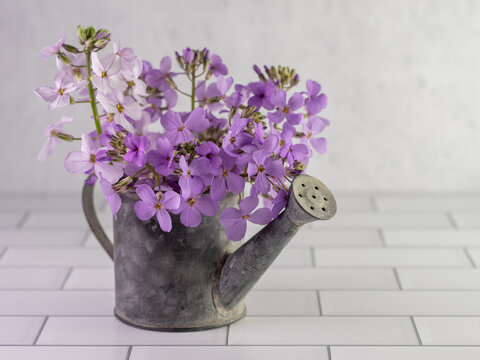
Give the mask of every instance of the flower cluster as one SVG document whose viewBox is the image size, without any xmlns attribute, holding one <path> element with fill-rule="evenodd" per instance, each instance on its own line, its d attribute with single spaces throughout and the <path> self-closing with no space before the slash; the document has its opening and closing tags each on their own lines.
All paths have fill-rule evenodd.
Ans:
<svg viewBox="0 0 480 360">
<path fill-rule="evenodd" d="M 198 227 L 203 216 L 214 216 L 219 210 L 221 201 L 230 193 L 238 195 L 238 208 L 226 208 L 219 217 L 229 239 L 240 240 L 245 235 L 247 221 L 264 225 L 278 216 L 287 203 L 289 184 L 295 176 L 303 173 L 314 150 L 320 154 L 326 152 L 326 138 L 318 136 L 330 122 L 319 115 L 327 104 L 327 96 L 322 93 L 320 84 L 312 80 L 306 81 L 306 91 L 296 92 L 292 90 L 299 82 L 298 73 L 287 67 L 253 67 L 259 79 L 245 85 L 235 84 L 220 56 L 205 49 L 199 50 L 188 48 L 174 54 L 179 70 L 172 70 L 171 57 L 163 57 L 157 69 L 150 63 L 139 59 L 132 49 L 113 44 L 113 51 L 100 56 L 110 41 L 109 31 L 79 26 L 77 32 L 80 47 L 66 44 L 63 36 L 55 45 L 42 49 L 43 57 L 56 56 L 57 68 L 53 87 L 46 86 L 35 89 L 35 93 L 47 102 L 49 110 L 80 103 L 90 104 L 96 129 L 77 137 L 63 132 L 63 126 L 72 121 L 72 117 L 64 117 L 46 130 L 47 141 L 37 157 L 42 161 L 48 157 L 54 147 L 62 141 L 81 141 L 81 150 L 70 152 L 63 163 L 67 171 L 89 175 L 86 182 L 93 184 L 98 181 L 115 217 L 121 205 L 121 192 L 136 191 L 139 199 L 134 208 L 137 218 L 147 221 L 155 216 L 162 230 L 168 232 L 172 227 L 171 214 L 179 215 L 181 223 L 188 227 Z M 178 96 L 186 96 L 191 108 L 184 112 L 176 108 Z M 177 85 L 182 77 L 188 79 L 191 86 L 186 90 Z M 154 123 L 159 123 L 160 131 L 152 131 Z M 252 184 L 247 190 L 246 183 Z"/>
</svg>

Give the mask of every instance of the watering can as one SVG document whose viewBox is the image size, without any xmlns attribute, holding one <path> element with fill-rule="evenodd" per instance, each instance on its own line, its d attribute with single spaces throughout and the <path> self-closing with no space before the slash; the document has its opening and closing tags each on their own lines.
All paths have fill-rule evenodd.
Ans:
<svg viewBox="0 0 480 360">
<path fill-rule="evenodd" d="M 194 229 L 181 224 L 179 215 L 173 215 L 171 232 L 163 232 L 154 216 L 149 222 L 138 219 L 134 212 L 134 204 L 140 199 L 133 191 L 121 194 L 122 205 L 114 222 L 114 244 L 109 240 L 101 226 L 96 215 L 93 202 L 93 186 L 85 185 L 82 193 L 83 209 L 91 230 L 107 253 L 114 261 L 115 285 L 115 316 L 126 324 L 145 329 L 161 331 L 194 331 L 224 326 L 242 318 L 247 313 L 244 300 L 250 290 L 273 262 L 302 225 L 318 220 L 328 220 L 336 214 L 336 202 L 330 190 L 316 178 L 303 174 L 296 177 L 291 184 L 288 202 L 284 211 L 246 242 L 233 242 L 227 239 L 219 219 L 223 209 L 236 205 L 237 196 L 229 193 L 220 204 L 220 210 L 215 217 L 202 216 L 202 223 Z"/>
</svg>

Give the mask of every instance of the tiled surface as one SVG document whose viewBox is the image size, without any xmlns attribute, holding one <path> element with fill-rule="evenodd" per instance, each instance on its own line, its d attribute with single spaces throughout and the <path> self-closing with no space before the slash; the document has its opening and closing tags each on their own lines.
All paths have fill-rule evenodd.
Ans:
<svg viewBox="0 0 480 360">
<path fill-rule="evenodd" d="M 0 197 L 0 345 L 0 359 L 118 359 L 143 360 L 155 358 L 190 359 L 255 359 L 259 358 L 340 360 L 387 359 L 480 359 L 480 195 L 401 195 L 349 194 L 338 196 L 339 212 L 334 220 L 306 225 L 290 243 L 256 285 L 247 298 L 247 317 L 228 327 L 207 331 L 183 333 L 165 333 L 140 330 L 122 324 L 113 317 L 114 293 L 113 265 L 88 229 L 77 196 L 65 194 L 51 197 L 42 195 L 26 197 L 23 202 L 10 195 Z M 111 218 L 103 202 L 99 200 L 101 221 L 111 235 Z M 259 227 L 250 227 L 247 236 L 252 235 Z"/>
</svg>

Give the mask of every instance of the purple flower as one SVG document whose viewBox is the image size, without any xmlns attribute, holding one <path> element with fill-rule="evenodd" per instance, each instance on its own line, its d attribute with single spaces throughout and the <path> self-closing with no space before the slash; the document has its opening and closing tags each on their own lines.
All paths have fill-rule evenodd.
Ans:
<svg viewBox="0 0 480 360">
<path fill-rule="evenodd" d="M 280 151 L 279 153 L 282 158 L 286 159 L 289 164 L 293 165 L 295 160 L 302 162 L 309 154 L 309 150 L 307 146 L 303 144 L 293 144 L 293 139 L 296 133 L 296 129 L 292 126 L 287 123 L 283 126 L 280 143 L 281 145 Z"/>
<path fill-rule="evenodd" d="M 249 91 L 247 87 L 239 84 L 237 84 L 236 86 L 235 84 L 235 89 L 234 93 L 225 99 L 225 103 L 228 107 L 232 108 L 233 107 L 238 107 L 244 103 L 247 99 L 249 95 Z"/>
<path fill-rule="evenodd" d="M 64 43 L 66 38 L 66 35 L 63 35 L 56 43 L 55 45 L 46 47 L 41 50 L 41 55 L 45 58 L 47 58 L 52 55 L 57 54 Z"/>
<path fill-rule="evenodd" d="M 225 228 L 227 237 L 231 240 L 236 241 L 241 240 L 244 236 L 246 232 L 247 220 L 256 224 L 265 225 L 269 223 L 272 218 L 271 210 L 267 208 L 261 208 L 254 212 L 252 211 L 258 206 L 258 198 L 255 196 L 251 196 L 245 198 L 239 202 L 239 209 L 231 207 L 224 210 L 220 217 L 220 221 L 223 227 Z"/>
<path fill-rule="evenodd" d="M 131 123 L 126 119 L 125 114 L 129 117 L 134 120 L 141 120 L 142 112 L 140 106 L 132 97 L 128 96 L 124 96 L 120 93 L 113 93 L 107 96 L 98 91 L 97 95 L 97 99 L 108 113 L 114 114 L 114 117 L 116 124 L 120 125 L 126 130 L 135 134 L 135 130 Z"/>
<path fill-rule="evenodd" d="M 222 161 L 219 173 L 213 180 L 210 191 L 212 198 L 217 201 L 222 201 L 225 197 L 227 188 L 231 192 L 235 194 L 239 194 L 243 191 L 245 184 L 244 180 L 239 174 L 238 176 L 239 171 L 236 167 L 236 158 L 230 156 L 222 151 L 219 155 Z"/>
<path fill-rule="evenodd" d="M 234 156 L 238 156 L 237 150 L 246 145 L 252 143 L 252 137 L 246 133 L 244 131 L 248 123 L 248 119 L 242 118 L 237 114 L 234 118 L 233 123 L 224 139 L 223 138 L 222 147 L 229 155 Z"/>
<path fill-rule="evenodd" d="M 113 91 L 118 92 L 123 92 L 127 87 L 126 82 L 119 78 L 119 73 L 122 68 L 122 64 L 114 54 L 110 54 L 106 56 L 101 60 L 98 57 L 98 53 L 94 52 L 91 54 L 92 60 L 92 69 L 95 75 L 92 81 L 99 91 L 105 94 L 107 94 Z"/>
<path fill-rule="evenodd" d="M 54 147 L 58 145 L 62 141 L 57 135 L 62 129 L 64 124 L 72 121 L 73 117 L 64 116 L 56 123 L 48 126 L 44 133 L 45 136 L 47 136 L 47 140 L 40 151 L 37 157 L 37 160 L 44 162 L 50 155 Z"/>
<path fill-rule="evenodd" d="M 307 80 L 306 84 L 307 92 L 308 97 L 306 101 L 306 108 L 309 114 L 313 115 L 318 113 L 322 110 L 327 106 L 327 95 L 323 94 L 318 95 L 321 90 L 321 86 L 319 83 L 312 80 Z"/>
<path fill-rule="evenodd" d="M 218 212 L 219 208 L 218 202 L 216 202 L 209 196 L 205 195 L 201 195 L 202 189 L 198 192 L 183 197 L 182 202 L 179 209 L 181 212 L 180 219 L 183 225 L 190 227 L 197 227 L 201 222 L 202 217 L 201 214 L 208 216 L 213 216 Z"/>
<path fill-rule="evenodd" d="M 62 73 L 57 73 L 54 78 L 54 82 L 55 88 L 50 87 L 46 86 L 41 87 L 34 90 L 35 94 L 42 98 L 44 100 L 48 102 L 47 109 L 51 110 L 69 105 L 70 103 L 70 93 L 76 90 L 80 87 L 84 85 L 83 83 L 76 83 L 73 81 L 66 81 L 69 79 Z"/>
<path fill-rule="evenodd" d="M 215 174 L 221 166 L 222 160 L 217 154 L 220 152 L 220 148 L 216 144 L 211 141 L 208 141 L 197 146 L 195 150 L 197 154 L 208 159 L 210 163 L 209 167 L 212 174 Z"/>
<path fill-rule="evenodd" d="M 249 106 L 256 106 L 257 110 L 260 110 L 262 107 L 268 110 L 272 110 L 275 106 L 271 103 L 270 99 L 272 95 L 275 91 L 275 85 L 269 81 L 266 82 L 262 81 L 251 83 L 248 86 L 249 90 L 253 93 L 253 96 L 249 98 L 248 103 Z"/>
<path fill-rule="evenodd" d="M 134 210 L 139 219 L 145 221 L 150 219 L 155 215 L 162 230 L 166 232 L 170 232 L 172 228 L 171 216 L 167 210 L 171 210 L 178 209 L 180 202 L 180 195 L 173 191 L 169 190 L 164 193 L 160 192 L 156 195 L 152 189 L 152 188 L 145 184 L 137 186 L 136 191 L 141 200 L 135 203 Z"/>
<path fill-rule="evenodd" d="M 271 103 L 280 108 L 276 111 L 268 114 L 268 118 L 273 122 L 277 124 L 282 122 L 286 117 L 288 122 L 292 125 L 296 125 L 300 123 L 302 119 L 302 113 L 293 113 L 302 107 L 304 103 L 304 97 L 299 93 L 294 93 L 290 98 L 287 104 L 286 98 L 286 94 L 285 90 L 277 90 L 271 97 Z"/>
<path fill-rule="evenodd" d="M 127 152 L 124 156 L 124 160 L 128 162 L 134 162 L 137 166 L 142 167 L 146 164 L 146 157 L 145 152 L 150 148 L 150 142 L 146 136 L 138 136 L 134 134 L 127 134 L 124 140 L 124 145 L 128 148 Z"/>
<path fill-rule="evenodd" d="M 303 124 L 303 131 L 305 135 L 302 137 L 301 142 L 306 145 L 310 143 L 315 150 L 320 154 L 326 153 L 327 140 L 323 137 L 319 138 L 314 138 L 313 136 L 321 132 L 325 127 L 325 126 L 329 125 L 329 120 L 321 118 L 317 116 L 311 116 L 306 124 Z"/>
<path fill-rule="evenodd" d="M 170 142 L 167 138 L 159 138 L 156 142 L 156 149 L 152 150 L 147 153 L 147 159 L 150 165 L 154 166 L 155 170 L 161 175 L 165 176 L 169 175 L 173 172 L 175 168 L 175 164 L 173 163 L 174 155 L 174 149 Z"/>
<path fill-rule="evenodd" d="M 212 71 L 214 76 L 217 77 L 220 75 L 227 75 L 228 71 L 227 67 L 223 64 L 222 59 L 221 57 L 213 53 L 210 59 L 210 71 Z"/>
<path fill-rule="evenodd" d="M 181 188 L 182 192 L 182 196 L 186 197 L 193 193 L 193 194 L 200 193 L 201 189 L 206 185 L 209 186 L 208 179 L 211 177 L 210 174 L 209 162 L 207 158 L 204 157 L 193 160 L 190 166 L 182 154 L 179 161 L 179 166 L 182 171 L 182 174 L 179 180 L 179 184 Z"/>
<path fill-rule="evenodd" d="M 123 168 L 118 164 L 110 165 L 110 160 L 106 155 L 106 150 L 99 148 L 93 141 L 91 137 L 86 134 L 82 134 L 82 142 L 81 151 L 74 151 L 69 153 L 66 157 L 64 162 L 64 166 L 67 171 L 74 173 L 85 173 L 93 171 L 98 178 L 102 177 L 111 183 L 116 183 L 123 174 Z"/>
<path fill-rule="evenodd" d="M 192 49 L 188 47 L 185 49 L 183 49 L 183 59 L 186 64 L 190 64 L 193 61 L 195 53 L 191 50 Z"/>
<path fill-rule="evenodd" d="M 284 189 L 280 190 L 276 196 L 273 200 L 272 205 L 272 216 L 274 219 L 277 218 L 282 209 L 284 209 L 287 203 L 289 198 L 289 195 Z"/>
<path fill-rule="evenodd" d="M 190 141 L 195 138 L 192 132 L 201 132 L 205 130 L 210 126 L 205 116 L 205 110 L 201 108 L 195 108 L 188 116 L 184 122 L 179 114 L 170 110 L 163 116 L 161 118 L 161 124 L 166 129 L 165 136 L 169 138 L 174 146 L 181 143 Z"/>
<path fill-rule="evenodd" d="M 101 178 L 100 181 L 100 186 L 103 193 L 107 202 L 109 205 L 112 213 L 115 219 L 117 219 L 117 213 L 121 206 L 121 200 L 120 196 L 116 193 L 112 186 L 112 184 L 103 178 Z"/>
<path fill-rule="evenodd" d="M 259 150 L 254 152 L 252 157 L 253 161 L 248 164 L 247 173 L 249 177 L 256 175 L 255 186 L 262 194 L 266 194 L 270 191 L 271 185 L 268 180 L 267 176 L 274 177 L 280 177 L 284 175 L 285 169 L 279 160 L 274 160 L 269 156 L 270 152 L 263 150 Z"/>
<path fill-rule="evenodd" d="M 171 61 L 170 57 L 166 56 L 161 60 L 159 69 L 152 69 L 148 70 L 145 74 L 145 81 L 148 86 L 159 89 L 161 91 L 168 89 L 170 89 L 170 85 L 168 83 L 167 78 L 173 78 L 176 74 L 170 72 L 171 68 Z"/>
</svg>

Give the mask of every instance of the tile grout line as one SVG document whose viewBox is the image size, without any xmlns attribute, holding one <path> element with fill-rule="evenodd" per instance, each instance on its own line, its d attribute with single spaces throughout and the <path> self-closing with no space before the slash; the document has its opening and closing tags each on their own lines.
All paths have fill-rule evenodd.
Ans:
<svg viewBox="0 0 480 360">
<path fill-rule="evenodd" d="M 316 268 L 315 250 L 315 249 L 316 248 L 312 246 L 311 248 L 310 246 L 311 260 L 313 268 Z"/>
<path fill-rule="evenodd" d="M 320 290 L 317 290 L 316 293 L 317 293 L 317 297 L 319 309 L 320 316 L 324 315 L 323 314 L 321 303 L 320 294 Z"/>
<path fill-rule="evenodd" d="M 327 345 L 327 352 L 328 360 L 332 360 L 331 355 L 331 350 L 330 345 Z"/>
<path fill-rule="evenodd" d="M 459 227 L 455 220 L 451 211 L 446 211 L 446 213 L 445 213 L 448 220 L 453 228 L 458 230 L 459 228 Z"/>
<path fill-rule="evenodd" d="M 385 236 L 384 230 L 382 228 L 378 228 L 377 231 L 379 235 L 380 242 L 383 247 L 387 247 Z"/>
<path fill-rule="evenodd" d="M 31 215 L 31 211 L 29 210 L 27 210 L 22 218 L 21 218 L 16 227 L 18 229 L 22 229 L 24 225 L 30 216 Z"/>
<path fill-rule="evenodd" d="M 33 343 L 33 345 L 37 345 L 37 343 L 46 324 L 50 316 L 48 315 L 47 315 L 44 320 L 35 339 Z"/>
<path fill-rule="evenodd" d="M 71 266 L 68 270 L 66 275 L 64 279 L 61 284 L 60 289 L 60 290 L 64 290 L 64 288 L 73 271 L 74 268 L 72 267 Z"/>
<path fill-rule="evenodd" d="M 478 267 L 476 265 L 476 264 L 471 255 L 466 247 L 462 247 L 463 251 L 464 251 L 465 255 L 472 266 L 474 268 Z"/>
<path fill-rule="evenodd" d="M 375 213 L 379 213 L 380 212 L 379 210 L 377 201 L 374 195 L 370 195 L 369 197 L 369 201 L 373 212 Z"/>
<path fill-rule="evenodd" d="M 393 269 L 394 275 L 398 285 L 399 289 L 399 290 L 403 290 L 400 279 L 397 268 L 395 266 Z"/>
<path fill-rule="evenodd" d="M 423 345 L 421 339 L 420 335 L 419 333 L 415 322 L 413 316 L 409 316 L 410 319 L 414 329 L 417 339 L 418 343 L 422 346 Z"/>
<path fill-rule="evenodd" d="M 126 360 L 129 360 L 130 358 L 133 347 L 132 345 L 128 347 L 127 356 L 126 355 Z"/>
</svg>

